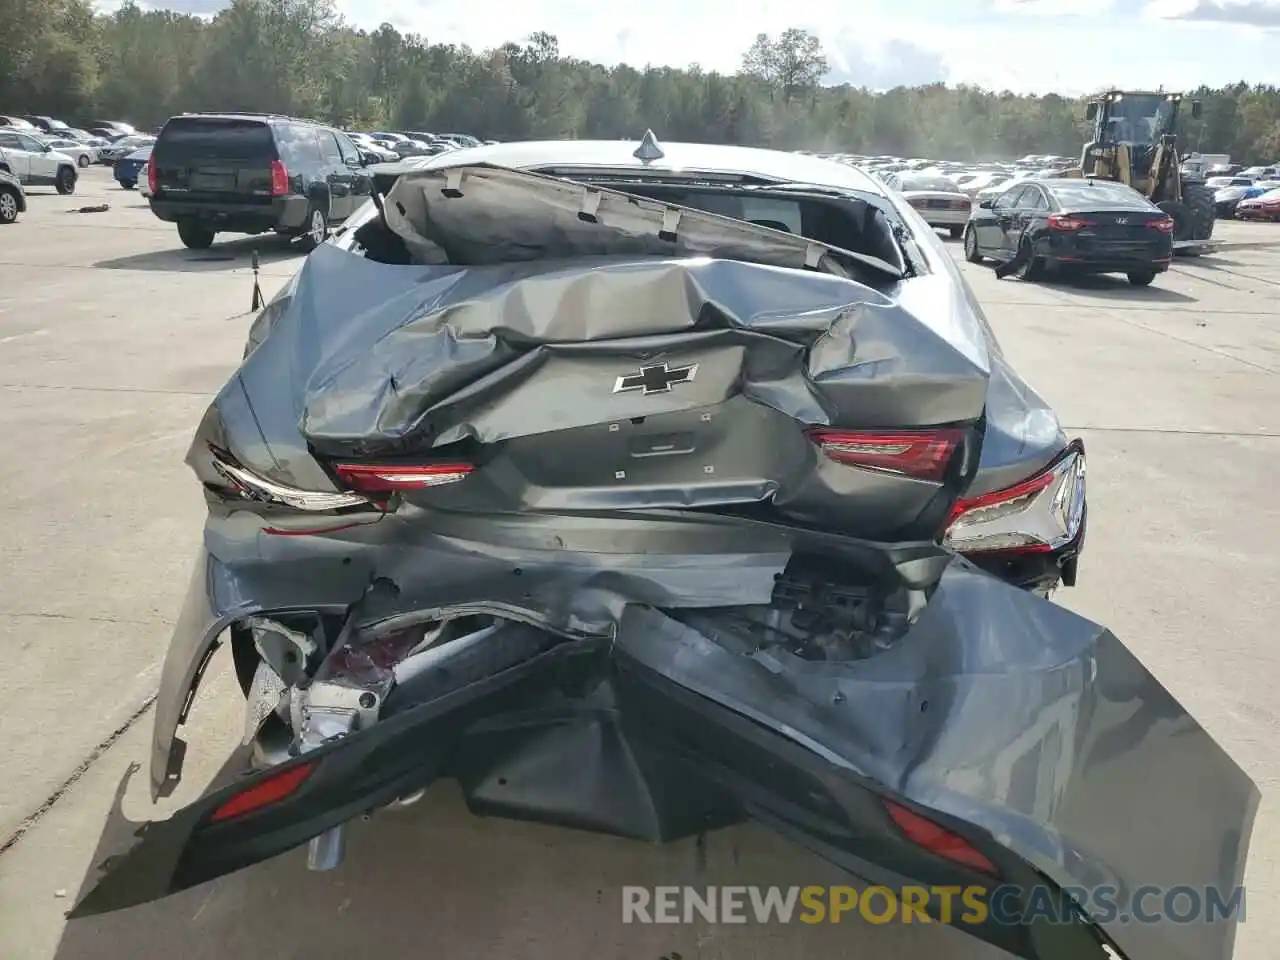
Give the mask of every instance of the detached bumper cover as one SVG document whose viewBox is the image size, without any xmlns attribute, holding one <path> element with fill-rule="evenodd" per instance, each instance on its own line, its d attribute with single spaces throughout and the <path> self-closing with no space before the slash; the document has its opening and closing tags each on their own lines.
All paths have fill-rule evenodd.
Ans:
<svg viewBox="0 0 1280 960">
<path fill-rule="evenodd" d="M 203 557 L 164 669 L 153 749 L 153 787 L 165 793 L 179 772 L 183 746 L 173 736 L 203 662 L 225 625 L 259 609 L 346 607 L 362 598 L 369 619 L 484 600 L 512 612 L 511 642 L 558 641 L 511 668 L 442 688 L 361 733 L 306 755 L 318 764 L 299 793 L 243 821 L 209 822 L 220 802 L 273 771 L 208 795 L 166 821 L 142 825 L 73 915 L 87 915 L 154 899 L 280 853 L 343 821 L 448 775 L 459 779 L 473 809 L 658 840 L 686 835 L 746 816 L 771 825 L 859 876 L 889 885 L 929 881 L 930 866 L 913 846 L 889 838 L 870 811 L 881 796 L 909 804 L 973 840 L 1010 877 L 1060 888 L 1112 886 L 1122 915 L 1138 887 L 1234 890 L 1240 884 L 1259 791 L 1251 781 L 1107 629 L 1002 583 L 929 544 L 888 548 L 773 526 L 672 515 L 646 519 L 650 552 L 620 553 L 633 520 L 606 517 L 604 535 L 582 517 L 559 529 L 570 550 L 542 548 L 545 527 L 526 518 L 493 522 L 485 547 L 459 536 L 477 521 L 464 520 L 453 534 L 405 540 L 383 527 L 375 565 L 358 529 L 326 559 L 288 538 L 240 538 Z M 722 606 L 768 603 L 773 577 L 798 550 L 875 562 L 904 580 L 939 581 L 928 606 L 896 646 L 866 661 L 815 663 L 782 652 L 736 649 Z M 1225 960 L 1231 956 L 1235 923 L 1137 924 L 1095 916 L 1089 956 L 1107 939 L 1132 960 Z M 1060 925 L 1045 930 L 990 924 L 962 928 L 1023 958 L 1048 958 L 1078 942 L 1079 928 Z M 565 756 L 574 757 L 581 784 L 551 776 Z M 395 583 L 375 604 L 369 584 Z"/>
</svg>

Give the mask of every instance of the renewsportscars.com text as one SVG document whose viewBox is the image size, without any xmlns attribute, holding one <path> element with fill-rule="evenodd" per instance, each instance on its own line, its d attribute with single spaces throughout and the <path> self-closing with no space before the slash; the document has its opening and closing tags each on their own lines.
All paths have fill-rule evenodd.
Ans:
<svg viewBox="0 0 1280 960">
<path fill-rule="evenodd" d="M 1048 887 L 908 886 L 897 892 L 882 886 L 865 887 L 812 885 L 803 887 L 713 886 L 699 888 L 674 886 L 623 886 L 622 891 L 623 923 L 808 923 L 836 923 L 856 917 L 870 923 L 1022 924 L 1034 921 L 1072 923 L 1080 910 L 1097 923 L 1208 923 L 1245 920 L 1244 887 L 1224 892 L 1216 888 L 1141 886 L 1125 901 L 1116 887 L 1052 889 Z"/>
</svg>

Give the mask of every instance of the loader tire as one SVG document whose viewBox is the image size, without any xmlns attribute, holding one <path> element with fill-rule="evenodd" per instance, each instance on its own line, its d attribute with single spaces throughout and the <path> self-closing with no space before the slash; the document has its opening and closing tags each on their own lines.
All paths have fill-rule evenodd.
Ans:
<svg viewBox="0 0 1280 960">
<path fill-rule="evenodd" d="M 1214 192 L 1204 184 L 1199 182 L 1183 182 L 1182 187 L 1183 202 L 1189 227 L 1189 235 L 1184 238 L 1203 242 L 1212 238 L 1215 216 Z"/>
</svg>

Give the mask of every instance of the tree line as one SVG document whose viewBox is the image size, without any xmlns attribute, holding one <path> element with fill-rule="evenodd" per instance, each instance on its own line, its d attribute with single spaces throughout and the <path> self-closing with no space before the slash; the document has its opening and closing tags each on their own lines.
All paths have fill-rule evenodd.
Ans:
<svg viewBox="0 0 1280 960">
<path fill-rule="evenodd" d="M 411 129 L 470 133 L 485 138 L 635 138 L 650 127 L 663 139 L 736 143 L 784 148 L 968 160 L 1014 158 L 1031 153 L 1077 156 L 1088 131 L 1082 100 L 1052 94 L 1037 96 L 939 84 L 877 92 L 846 86 L 823 86 L 828 65 L 817 38 L 798 29 L 756 39 L 736 74 L 666 67 L 605 66 L 561 55 L 556 37 L 542 32 L 488 51 L 441 43 L 385 24 L 371 31 L 353 28 L 338 15 L 331 0 L 236 0 L 209 19 L 129 4 L 110 15 L 96 14 L 89 0 L 0 0 L 0 113 L 49 114 L 70 121 L 90 118 L 125 119 L 147 129 L 183 111 L 255 111 L 310 117 L 357 129 Z M 1226 152 L 1239 162 L 1268 163 L 1280 159 L 1280 87 L 1242 84 L 1190 92 L 1204 102 L 1202 117 L 1184 123 L 1183 151 Z"/>
</svg>

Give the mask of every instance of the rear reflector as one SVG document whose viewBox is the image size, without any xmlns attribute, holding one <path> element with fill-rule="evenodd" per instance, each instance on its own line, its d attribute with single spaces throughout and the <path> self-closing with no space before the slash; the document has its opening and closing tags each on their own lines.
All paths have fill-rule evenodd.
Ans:
<svg viewBox="0 0 1280 960">
<path fill-rule="evenodd" d="M 233 796 L 215 809 L 210 818 L 211 822 L 222 822 L 252 813 L 274 804 L 290 796 L 298 790 L 319 764 L 315 760 L 282 771 Z"/>
<path fill-rule="evenodd" d="M 887 798 L 881 799 L 891 819 L 907 839 L 923 849 L 951 861 L 985 873 L 996 874 L 998 870 L 993 863 L 965 839 L 928 819 Z"/>
<path fill-rule="evenodd" d="M 941 480 L 953 454 L 963 438 L 963 430 L 951 428 L 927 431 L 885 432 L 852 431 L 820 427 L 809 430 L 809 436 L 827 458 L 841 464 L 933 481 Z"/>
<path fill-rule="evenodd" d="M 334 468 L 338 476 L 351 490 L 372 494 L 418 490 L 450 484 L 466 479 L 474 469 L 474 464 L 455 462 L 451 463 L 417 464 L 413 465 L 339 464 Z"/>
<path fill-rule="evenodd" d="M 1076 439 L 1042 472 L 1010 487 L 973 497 L 959 499 L 952 509 L 942 544 L 963 553 L 1006 551 L 1029 553 L 1050 552 L 1066 545 L 1077 537 L 1083 524 L 1085 501 L 1085 456 L 1082 442 Z"/>
</svg>

